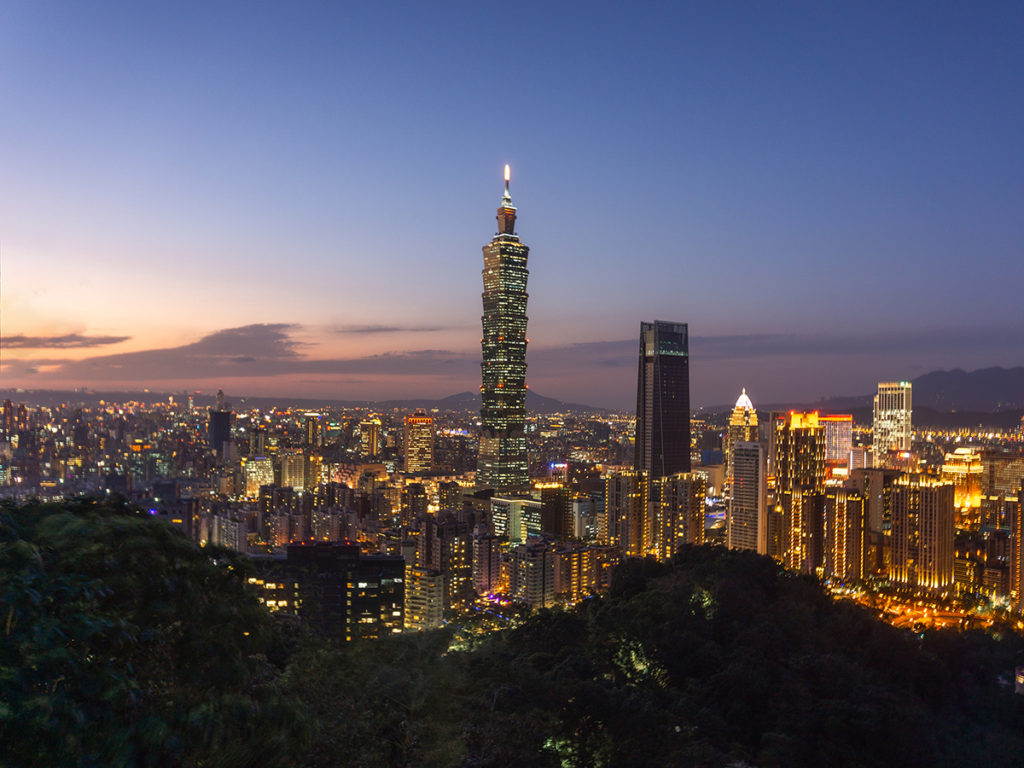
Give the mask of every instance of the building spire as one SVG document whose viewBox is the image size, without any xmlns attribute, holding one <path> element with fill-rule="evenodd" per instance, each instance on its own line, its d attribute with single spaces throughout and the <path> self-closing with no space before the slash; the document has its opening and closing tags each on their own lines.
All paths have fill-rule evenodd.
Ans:
<svg viewBox="0 0 1024 768">
<path fill-rule="evenodd" d="M 499 226 L 498 235 L 513 235 L 516 215 L 516 209 L 512 204 L 509 188 L 510 176 L 510 167 L 507 163 L 504 170 L 505 180 L 504 194 L 501 199 L 501 202 L 497 212 L 497 218 Z"/>
</svg>

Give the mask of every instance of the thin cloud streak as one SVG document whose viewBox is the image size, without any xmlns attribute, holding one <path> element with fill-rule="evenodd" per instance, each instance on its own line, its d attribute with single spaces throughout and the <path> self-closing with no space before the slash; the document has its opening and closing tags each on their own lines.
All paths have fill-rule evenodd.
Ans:
<svg viewBox="0 0 1024 768">
<path fill-rule="evenodd" d="M 56 349 L 87 348 L 117 344 L 129 340 L 131 336 L 91 336 L 75 333 L 55 336 L 28 336 L 19 334 L 0 338 L 0 347 L 15 349 Z"/>
<path fill-rule="evenodd" d="M 415 333 L 438 332 L 452 329 L 452 326 L 396 326 L 374 325 L 351 325 L 334 329 L 334 333 L 345 335 L 365 335 L 399 333 Z"/>
</svg>

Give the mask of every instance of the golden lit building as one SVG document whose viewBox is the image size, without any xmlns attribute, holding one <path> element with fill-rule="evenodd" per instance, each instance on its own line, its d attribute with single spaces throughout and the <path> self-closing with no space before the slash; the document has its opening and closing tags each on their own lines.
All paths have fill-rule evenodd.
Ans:
<svg viewBox="0 0 1024 768">
<path fill-rule="evenodd" d="M 648 519 L 648 492 L 647 471 L 624 470 L 610 473 L 605 478 L 605 513 L 607 521 L 607 543 L 617 547 L 627 556 L 643 557 L 646 553 L 645 547 L 651 545 L 653 536 Z"/>
<path fill-rule="evenodd" d="M 819 417 L 819 423 L 824 427 L 825 443 L 825 459 L 828 464 L 845 466 L 849 464 L 852 447 L 853 419 L 852 414 L 838 414 Z"/>
<path fill-rule="evenodd" d="M 404 421 L 404 472 L 409 473 L 429 473 L 433 471 L 434 465 L 434 419 L 422 412 L 413 414 L 406 414 Z"/>
<path fill-rule="evenodd" d="M 705 544 L 705 516 L 707 492 L 707 478 L 702 472 L 675 473 L 664 478 L 650 480 L 649 498 L 651 525 L 650 541 L 645 548 L 645 554 L 652 554 L 659 560 L 665 561 L 671 558 L 683 544 Z"/>
<path fill-rule="evenodd" d="M 954 484 L 954 504 L 957 510 L 957 527 L 977 527 L 980 523 L 978 516 L 981 504 L 983 472 L 982 456 L 972 448 L 960 447 L 945 455 L 945 459 L 941 472 L 942 481 Z"/>
<path fill-rule="evenodd" d="M 866 505 L 864 497 L 857 490 L 839 487 L 833 488 L 829 487 L 825 495 L 825 531 L 824 576 L 844 580 L 865 578 L 864 559 L 866 537 Z"/>
<path fill-rule="evenodd" d="M 951 588 L 954 580 L 954 521 L 955 513 L 953 484 L 923 475 L 906 475 L 896 479 L 893 486 L 890 579 L 895 583 L 912 587 L 937 590 Z"/>
<path fill-rule="evenodd" d="M 776 530 L 769 530 L 769 553 L 781 561 L 787 568 L 813 570 L 820 565 L 823 552 L 824 513 L 823 494 L 825 486 L 825 437 L 818 413 L 790 412 L 773 413 L 770 440 L 770 463 L 773 469 L 775 493 L 775 515 L 771 518 Z"/>
<path fill-rule="evenodd" d="M 743 388 L 730 417 L 726 432 L 724 450 L 726 462 L 726 475 L 727 481 L 731 486 L 734 474 L 733 446 L 739 442 L 751 442 L 757 440 L 758 424 L 757 415 L 750 399 Z"/>
<path fill-rule="evenodd" d="M 381 422 L 379 417 L 371 416 L 359 423 L 362 456 L 366 458 L 373 458 L 379 456 L 381 452 Z"/>
</svg>

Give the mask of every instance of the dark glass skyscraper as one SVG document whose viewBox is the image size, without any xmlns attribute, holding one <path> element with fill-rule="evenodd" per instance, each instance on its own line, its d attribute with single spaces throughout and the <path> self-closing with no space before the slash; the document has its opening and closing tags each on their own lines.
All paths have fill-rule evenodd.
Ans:
<svg viewBox="0 0 1024 768">
<path fill-rule="evenodd" d="M 516 215 L 509 192 L 509 168 L 505 168 L 505 191 L 497 211 L 498 232 L 489 244 L 484 246 L 482 339 L 481 432 L 478 457 L 477 486 L 483 488 L 492 488 L 504 493 L 529 489 L 529 481 L 525 433 L 526 353 L 527 260 L 529 248 L 521 243 L 514 231 Z"/>
<path fill-rule="evenodd" d="M 687 325 L 660 321 L 652 323 L 641 322 L 638 381 L 635 450 L 635 469 L 649 471 L 651 478 L 660 478 L 680 472 L 690 472 L 690 435 L 688 333 Z"/>
</svg>

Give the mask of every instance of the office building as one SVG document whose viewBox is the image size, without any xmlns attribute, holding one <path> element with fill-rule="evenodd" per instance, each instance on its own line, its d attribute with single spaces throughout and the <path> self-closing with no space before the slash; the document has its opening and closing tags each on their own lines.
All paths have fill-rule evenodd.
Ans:
<svg viewBox="0 0 1024 768">
<path fill-rule="evenodd" d="M 825 547 L 823 569 L 823 576 L 843 581 L 865 578 L 864 558 L 867 532 L 866 523 L 866 506 L 864 497 L 856 490 L 840 487 L 828 487 L 825 496 Z"/>
<path fill-rule="evenodd" d="M 434 419 L 422 412 L 413 414 L 407 414 L 404 419 L 403 447 L 404 451 L 404 469 L 405 473 L 428 474 L 434 470 Z"/>
<path fill-rule="evenodd" d="M 912 383 L 905 381 L 898 382 L 882 382 L 878 384 L 878 391 L 874 398 L 873 415 L 873 451 L 875 459 L 875 466 L 885 466 L 890 452 L 904 453 L 911 451 L 912 437 Z"/>
<path fill-rule="evenodd" d="M 500 579 L 500 539 L 480 527 L 474 534 L 472 538 L 472 576 L 474 591 L 479 595 L 485 595 L 498 591 Z"/>
<path fill-rule="evenodd" d="M 773 413 L 771 446 L 774 453 L 771 462 L 775 471 L 775 513 L 770 516 L 769 553 L 779 559 L 787 568 L 811 571 L 822 563 L 824 528 L 824 500 L 822 495 L 825 485 L 825 446 L 824 429 L 817 413 L 791 412 Z"/>
<path fill-rule="evenodd" d="M 741 393 L 730 416 L 726 431 L 724 450 L 726 462 L 726 474 L 727 482 L 731 483 L 734 475 L 733 446 L 738 443 L 756 441 L 758 433 L 758 423 L 756 411 L 744 388 Z"/>
<path fill-rule="evenodd" d="M 640 333 L 634 466 L 636 470 L 648 472 L 650 477 L 659 478 L 678 473 L 691 471 L 690 440 L 688 330 L 686 324 L 656 321 L 652 323 L 642 322 Z"/>
<path fill-rule="evenodd" d="M 561 541 L 574 536 L 574 530 L 572 508 L 572 491 L 559 483 L 549 483 L 539 486 L 541 494 L 541 531 Z"/>
<path fill-rule="evenodd" d="M 666 561 L 673 557 L 683 544 L 705 544 L 705 517 L 708 485 L 706 475 L 698 472 L 686 473 L 677 473 L 664 478 L 650 479 L 648 518 L 651 524 L 644 527 L 644 533 L 651 538 L 644 548 L 645 553 L 653 554 L 659 560 Z"/>
<path fill-rule="evenodd" d="M 733 482 L 728 514 L 727 547 L 750 550 L 763 554 L 767 554 L 767 513 L 766 452 L 763 445 L 756 441 L 736 442 L 732 447 L 733 463 Z"/>
<path fill-rule="evenodd" d="M 481 423 L 476 481 L 479 488 L 492 488 L 500 493 L 525 492 L 529 487 L 525 417 L 526 379 L 528 247 L 521 243 L 515 232 L 516 214 L 509 192 L 509 168 L 505 168 L 505 191 L 497 212 L 498 231 L 490 243 L 483 248 L 483 279 Z"/>
<path fill-rule="evenodd" d="M 382 451 L 382 439 L 381 430 L 382 424 L 379 418 L 372 416 L 359 422 L 361 454 L 364 458 L 370 459 L 379 457 Z"/>
<path fill-rule="evenodd" d="M 921 589 L 944 590 L 953 586 L 954 544 L 955 534 L 954 525 L 955 509 L 953 484 L 922 475 L 904 475 L 893 483 L 892 506 L 891 561 L 889 575 L 893 583 Z"/>
<path fill-rule="evenodd" d="M 983 468 L 981 455 L 977 450 L 967 447 L 959 447 L 951 453 L 947 453 L 941 471 L 942 480 L 954 484 L 954 503 L 958 511 L 957 522 L 965 527 L 977 527 L 979 523 L 977 513 L 981 505 L 983 477 Z"/>
<path fill-rule="evenodd" d="M 648 515 L 648 499 L 649 485 L 646 471 L 626 470 L 609 473 L 605 479 L 605 531 L 604 542 L 618 548 L 625 556 L 638 557 L 645 556 L 653 540 L 653 532 Z"/>
<path fill-rule="evenodd" d="M 513 601 L 528 606 L 533 609 L 553 606 L 555 595 L 555 569 L 556 553 L 548 542 L 539 537 L 531 537 L 526 543 L 520 544 L 513 549 L 510 556 L 509 573 L 509 592 Z"/>
<path fill-rule="evenodd" d="M 271 612 L 295 615 L 312 628 L 327 635 L 348 641 L 377 638 L 402 631 L 404 626 L 405 580 L 405 563 L 401 556 L 363 555 L 354 543 L 289 544 L 286 557 L 254 557 L 257 576 L 249 578 L 259 592 L 261 599 Z"/>
<path fill-rule="evenodd" d="M 315 448 L 321 446 L 321 418 L 319 413 L 306 413 L 304 416 L 304 443 L 307 448 Z"/>
<path fill-rule="evenodd" d="M 825 449 L 825 462 L 831 466 L 848 466 L 850 459 L 850 454 L 852 449 L 853 417 L 849 414 L 819 416 L 819 422 L 824 429 Z"/>
</svg>

